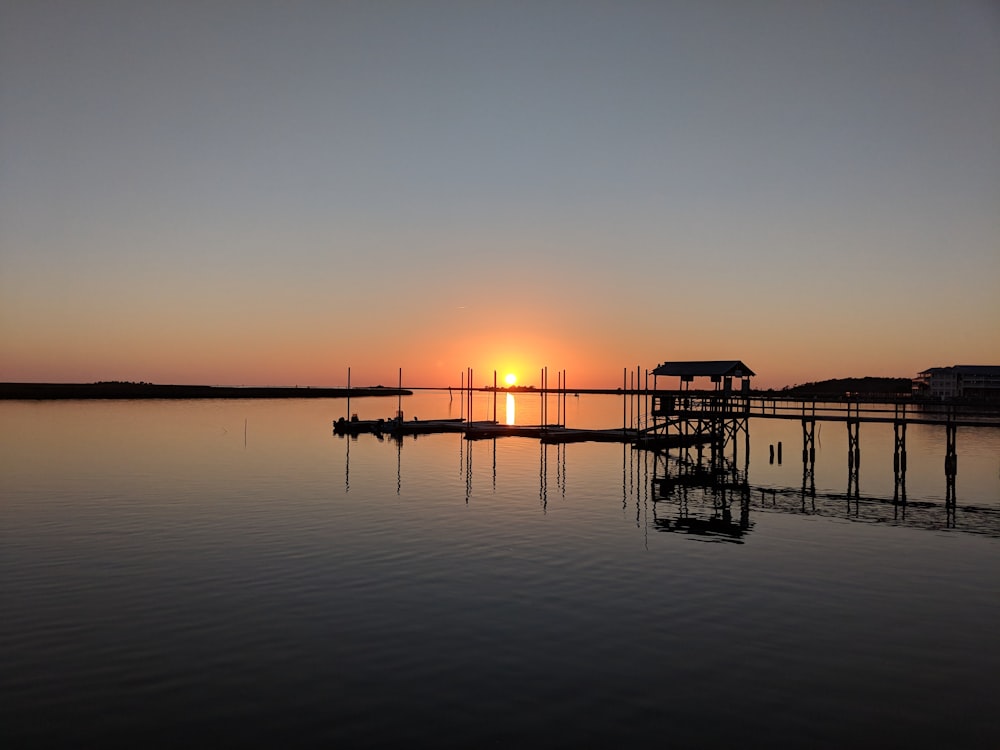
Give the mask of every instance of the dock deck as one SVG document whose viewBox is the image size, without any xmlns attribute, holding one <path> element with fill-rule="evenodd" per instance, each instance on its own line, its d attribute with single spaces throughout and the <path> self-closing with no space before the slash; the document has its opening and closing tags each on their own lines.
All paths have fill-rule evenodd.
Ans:
<svg viewBox="0 0 1000 750">
<path fill-rule="evenodd" d="M 366 420 L 341 420 L 333 422 L 334 433 L 341 435 L 372 434 L 381 437 L 386 436 L 400 438 L 407 435 L 417 435 L 447 433 L 462 433 L 467 440 L 483 440 L 510 437 L 520 437 L 536 439 L 548 444 L 593 442 L 642 444 L 646 448 L 655 443 L 658 447 L 679 447 L 709 442 L 706 436 L 662 435 L 652 436 L 631 428 L 614 428 L 598 429 L 568 428 L 559 424 L 541 425 L 507 425 L 491 420 L 470 422 L 460 419 L 418 420 L 403 421 L 392 419 Z"/>
</svg>

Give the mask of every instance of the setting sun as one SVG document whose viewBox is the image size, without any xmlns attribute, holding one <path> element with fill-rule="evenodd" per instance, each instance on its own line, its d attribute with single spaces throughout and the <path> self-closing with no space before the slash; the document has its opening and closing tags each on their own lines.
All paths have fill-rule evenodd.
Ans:
<svg viewBox="0 0 1000 750">
<path fill-rule="evenodd" d="M 504 378 L 504 382 L 509 386 L 511 386 L 515 384 L 517 380 L 516 374 L 512 373 L 508 373 Z"/>
</svg>

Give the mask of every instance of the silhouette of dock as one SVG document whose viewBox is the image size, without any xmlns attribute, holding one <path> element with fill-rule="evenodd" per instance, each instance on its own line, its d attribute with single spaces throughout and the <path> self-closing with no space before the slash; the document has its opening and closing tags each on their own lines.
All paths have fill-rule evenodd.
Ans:
<svg viewBox="0 0 1000 750">
<path fill-rule="evenodd" d="M 462 433 L 467 440 L 481 440 L 514 437 L 537 439 L 545 443 L 608 442 L 631 443 L 638 438 L 638 430 L 626 428 L 590 429 L 568 428 L 560 424 L 538 425 L 506 425 L 493 420 L 475 421 L 470 422 L 462 419 L 406 420 L 391 418 L 374 420 L 338 420 L 333 423 L 334 433 L 341 435 L 371 434 L 382 437 L 402 438 L 407 435 L 420 435 L 440 433 Z"/>
</svg>

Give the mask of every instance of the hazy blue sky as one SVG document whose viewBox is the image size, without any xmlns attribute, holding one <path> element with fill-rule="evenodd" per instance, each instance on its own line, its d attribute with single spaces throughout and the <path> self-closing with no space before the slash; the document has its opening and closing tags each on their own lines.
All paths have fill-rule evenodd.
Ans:
<svg viewBox="0 0 1000 750">
<path fill-rule="evenodd" d="M 652 367 L 666 359 L 743 358 L 768 386 L 850 375 L 910 375 L 930 365 L 1000 363 L 1000 2 L 958 0 L 879 2 L 418 2 L 176 2 L 0 0 L 0 380 L 134 379 L 161 382 L 334 384 L 352 367 L 357 382 L 392 382 L 400 365 L 414 384 L 456 383 L 467 366 L 535 373 L 541 365 L 569 370 L 571 382 L 616 385 L 624 367 Z"/>
</svg>

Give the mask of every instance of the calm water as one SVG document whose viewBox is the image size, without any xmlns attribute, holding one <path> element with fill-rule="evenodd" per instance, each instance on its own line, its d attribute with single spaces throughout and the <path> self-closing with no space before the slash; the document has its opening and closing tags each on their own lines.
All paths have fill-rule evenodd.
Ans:
<svg viewBox="0 0 1000 750">
<path fill-rule="evenodd" d="M 797 423 L 752 422 L 748 468 L 749 504 L 722 512 L 712 491 L 692 487 L 663 496 L 662 474 L 677 468 L 648 454 L 608 443 L 546 447 L 528 438 L 467 443 L 457 435 L 422 436 L 402 442 L 334 437 L 329 425 L 346 410 L 343 401 L 3 403 L 0 461 L 0 742 L 6 748 L 38 743 L 81 745 L 118 740 L 157 744 L 365 746 L 415 741 L 431 746 L 626 745 L 646 741 L 677 745 L 996 747 L 1000 650 L 1000 432 L 960 429 L 956 509 L 945 508 L 944 437 L 936 428 L 910 428 L 906 507 L 893 504 L 892 430 L 862 425 L 858 497 L 847 495 L 846 427 L 826 424 L 817 436 L 816 493 L 802 493 L 801 428 Z M 569 426 L 614 427 L 623 421 L 621 400 L 585 395 L 567 402 Z M 460 417 L 460 400 L 433 392 L 403 400 L 407 417 Z M 396 399 L 351 401 L 363 419 L 394 414 Z M 517 422 L 538 422 L 539 397 L 517 397 Z M 473 417 L 492 416 L 492 396 L 480 395 Z M 783 441 L 783 464 L 769 464 L 769 446 Z"/>
</svg>

